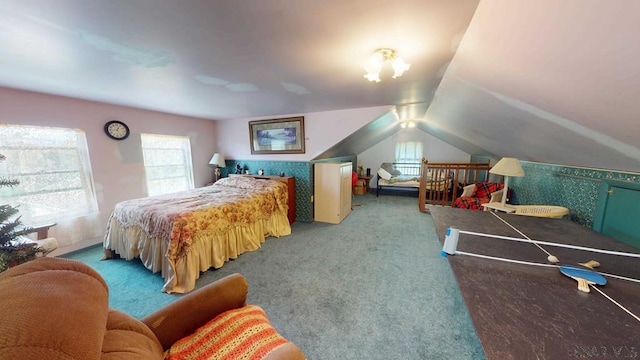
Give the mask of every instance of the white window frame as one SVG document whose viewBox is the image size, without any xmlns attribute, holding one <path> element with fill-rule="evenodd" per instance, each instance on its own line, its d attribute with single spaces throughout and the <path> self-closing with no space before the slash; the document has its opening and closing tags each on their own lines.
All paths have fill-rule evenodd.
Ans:
<svg viewBox="0 0 640 360">
<path fill-rule="evenodd" d="M 5 124 L 0 124 L 0 153 L 6 156 L 6 160 L 0 164 L 0 177 L 17 180 L 21 183 L 17 186 L 0 188 L 0 196 L 3 201 L 17 207 L 23 223 L 30 225 L 47 222 L 57 222 L 63 219 L 76 218 L 99 213 L 85 133 L 84 131 L 77 129 Z M 57 158 L 64 158 L 65 169 L 51 166 Z M 76 160 L 70 163 L 68 159 Z"/>
<path fill-rule="evenodd" d="M 192 189 L 194 188 L 193 171 L 190 142 L 189 136 L 170 135 L 148 134 L 142 133 L 141 137 L 142 149 L 146 176 L 147 192 L 149 196 L 159 195 Z"/>
<path fill-rule="evenodd" d="M 418 176 L 420 173 L 421 164 L 423 157 L 423 151 L 424 147 L 422 141 L 406 141 L 402 142 L 397 142 L 395 148 L 395 163 L 412 164 L 418 164 L 414 167 L 410 167 L 410 171 L 408 166 L 403 166 L 403 172 L 406 175 L 413 175 Z"/>
</svg>

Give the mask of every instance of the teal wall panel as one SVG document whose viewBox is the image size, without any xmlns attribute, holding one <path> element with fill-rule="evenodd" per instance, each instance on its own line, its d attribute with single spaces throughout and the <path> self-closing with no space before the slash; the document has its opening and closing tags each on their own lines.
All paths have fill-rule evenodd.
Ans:
<svg viewBox="0 0 640 360">
<path fill-rule="evenodd" d="M 223 177 L 235 173 L 238 163 L 243 170 L 243 172 L 248 169 L 251 174 L 257 174 L 260 169 L 263 169 L 265 175 L 270 175 L 277 176 L 284 172 L 285 176 L 294 176 L 296 185 L 296 221 L 307 222 L 312 222 L 314 218 L 313 211 L 313 204 L 310 199 L 313 194 L 313 164 L 316 162 L 352 162 L 355 169 L 357 157 L 354 155 L 320 160 L 311 162 L 299 161 L 277 161 L 255 160 L 226 160 L 226 166 L 220 170 Z"/>
<path fill-rule="evenodd" d="M 636 183 L 640 184 L 640 174 L 605 170 L 591 169 L 521 161 L 526 176 L 519 178 L 510 178 L 510 187 L 514 191 L 510 202 L 516 204 L 557 205 L 570 208 L 570 220 L 592 228 L 598 203 L 600 185 L 604 181 L 619 181 Z"/>
<path fill-rule="evenodd" d="M 251 174 L 257 174 L 259 169 L 263 169 L 265 175 L 279 176 L 283 171 L 286 176 L 294 176 L 296 187 L 296 221 L 307 222 L 313 221 L 313 215 L 310 201 L 311 195 L 310 168 L 311 166 L 309 162 L 293 161 L 276 161 L 254 160 L 226 160 L 226 167 L 222 169 L 222 176 L 225 177 L 230 173 L 235 173 L 236 165 L 240 165 L 243 170 L 249 170 Z"/>
</svg>

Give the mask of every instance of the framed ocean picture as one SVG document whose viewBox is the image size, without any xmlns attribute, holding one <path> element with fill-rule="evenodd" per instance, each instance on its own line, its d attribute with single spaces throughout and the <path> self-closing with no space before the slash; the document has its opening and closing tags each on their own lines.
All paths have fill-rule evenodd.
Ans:
<svg viewBox="0 0 640 360">
<path fill-rule="evenodd" d="M 304 122 L 304 116 L 297 117 L 250 121 L 249 125 L 251 149 L 251 154 L 282 154 L 305 153 Z"/>
</svg>

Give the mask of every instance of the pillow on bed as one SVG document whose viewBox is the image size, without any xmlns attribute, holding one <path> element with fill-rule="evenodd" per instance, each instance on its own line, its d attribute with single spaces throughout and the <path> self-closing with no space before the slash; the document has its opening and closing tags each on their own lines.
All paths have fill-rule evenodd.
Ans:
<svg viewBox="0 0 640 360">
<path fill-rule="evenodd" d="M 382 163 L 381 166 L 381 168 L 388 172 L 391 176 L 397 176 L 401 175 L 401 172 L 399 170 L 395 169 L 392 163 Z"/>
<path fill-rule="evenodd" d="M 238 188 L 245 189 L 252 189 L 256 187 L 259 182 L 264 180 L 258 180 L 249 176 L 231 176 L 224 178 L 219 179 L 214 183 L 219 186 L 221 185 Z"/>
<path fill-rule="evenodd" d="M 378 171 L 378 175 L 383 179 L 386 180 L 390 180 L 392 176 L 389 172 L 382 168 L 381 167 Z"/>
</svg>

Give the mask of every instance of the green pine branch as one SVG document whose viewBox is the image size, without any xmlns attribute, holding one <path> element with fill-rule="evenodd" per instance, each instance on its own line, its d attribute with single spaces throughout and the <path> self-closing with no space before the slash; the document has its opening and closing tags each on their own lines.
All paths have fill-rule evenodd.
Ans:
<svg viewBox="0 0 640 360">
<path fill-rule="evenodd" d="M 18 213 L 18 209 L 9 205 L 0 205 L 0 247 L 12 246 L 11 242 L 20 236 L 22 236 L 30 233 L 32 229 L 23 227 L 19 217 L 11 221 L 10 218 Z"/>
<path fill-rule="evenodd" d="M 0 272 L 1 272 L 12 266 L 34 259 L 39 254 L 44 254 L 45 250 L 32 243 L 16 243 L 15 240 L 22 236 L 31 233 L 32 229 L 23 227 L 20 215 L 12 220 L 12 218 L 19 213 L 19 209 L 8 204 L 0 205 Z M 2 178 L 0 180 L 0 187 L 7 186 L 15 186 L 19 184 L 17 180 Z M 0 163 L 7 157 L 0 153 Z"/>
</svg>

